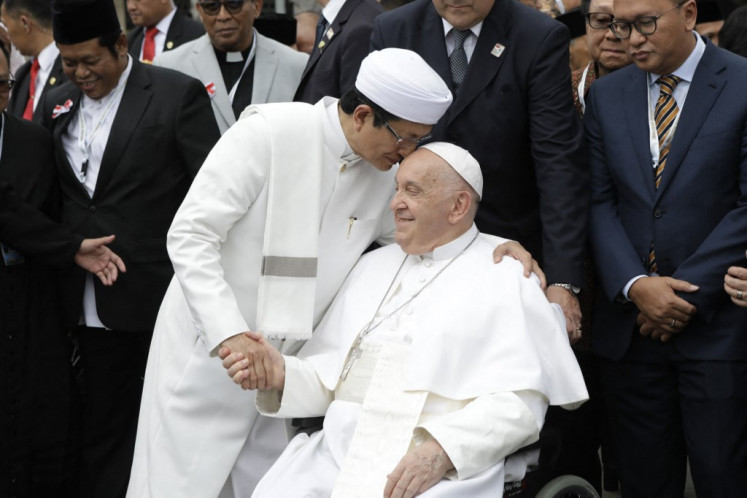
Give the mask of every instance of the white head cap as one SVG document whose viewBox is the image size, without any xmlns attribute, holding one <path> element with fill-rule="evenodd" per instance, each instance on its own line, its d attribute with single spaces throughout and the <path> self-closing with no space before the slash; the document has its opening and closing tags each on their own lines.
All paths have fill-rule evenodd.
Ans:
<svg viewBox="0 0 747 498">
<path fill-rule="evenodd" d="M 452 102 L 452 96 L 448 87 L 441 77 L 415 52 L 409 50 L 394 48 L 388 48 L 370 53 L 362 62 L 355 84 L 356 88 L 373 102 L 398 118 L 420 124 L 434 125 L 446 111 Z"/>
<path fill-rule="evenodd" d="M 439 156 L 451 166 L 475 191 L 480 199 L 482 198 L 483 179 L 479 163 L 468 151 L 456 145 L 445 142 L 433 142 L 419 147 L 429 150 Z"/>
</svg>

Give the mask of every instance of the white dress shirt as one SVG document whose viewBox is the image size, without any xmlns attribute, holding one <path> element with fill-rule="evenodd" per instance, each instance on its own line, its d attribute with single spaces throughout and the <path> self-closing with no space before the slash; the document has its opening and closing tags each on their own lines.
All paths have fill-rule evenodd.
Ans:
<svg viewBox="0 0 747 498">
<path fill-rule="evenodd" d="M 42 50 L 37 57 L 39 64 L 39 69 L 35 84 L 35 91 L 33 108 L 35 111 L 40 99 L 42 90 L 46 84 L 57 56 L 59 55 L 59 51 L 55 43 L 53 41 Z"/>
<path fill-rule="evenodd" d="M 473 53 L 482 27 L 483 21 L 470 28 L 471 34 L 465 38 L 463 45 L 468 63 L 471 59 Z M 444 30 L 445 39 L 447 51 L 447 55 L 450 56 L 454 49 L 454 36 L 452 31 L 453 26 L 444 19 L 442 19 Z"/>
<path fill-rule="evenodd" d="M 176 8 L 172 8 L 171 12 L 156 24 L 157 32 L 154 39 L 155 49 L 154 59 L 163 52 L 164 47 L 168 31 L 171 23 L 176 12 Z M 143 41 L 141 44 L 139 55 L 139 60 L 143 60 L 143 48 L 145 40 L 145 32 L 147 28 L 143 26 Z"/>
</svg>

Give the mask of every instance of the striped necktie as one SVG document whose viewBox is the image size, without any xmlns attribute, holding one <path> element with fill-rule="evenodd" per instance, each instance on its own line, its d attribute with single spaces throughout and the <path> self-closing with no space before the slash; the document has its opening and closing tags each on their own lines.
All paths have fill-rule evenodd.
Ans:
<svg viewBox="0 0 747 498">
<path fill-rule="evenodd" d="M 679 77 L 671 75 L 659 77 L 657 82 L 660 86 L 660 94 L 656 104 L 654 116 L 659 143 L 659 161 L 655 173 L 655 186 L 658 189 L 668 156 L 672 140 L 670 133 L 674 133 L 673 127 L 679 112 L 678 107 L 673 95 L 674 89 L 680 81 Z"/>
<path fill-rule="evenodd" d="M 659 144 L 659 159 L 658 164 L 655 170 L 655 188 L 659 188 L 671 145 L 672 139 L 670 135 L 674 133 L 673 127 L 676 121 L 679 110 L 673 95 L 674 89 L 680 81 L 679 77 L 672 75 L 668 75 L 659 78 L 657 82 L 660 86 L 660 94 L 655 107 L 654 118 L 656 126 Z M 652 240 L 646 264 L 649 273 L 658 273 L 658 268 L 655 250 L 655 244 Z"/>
</svg>

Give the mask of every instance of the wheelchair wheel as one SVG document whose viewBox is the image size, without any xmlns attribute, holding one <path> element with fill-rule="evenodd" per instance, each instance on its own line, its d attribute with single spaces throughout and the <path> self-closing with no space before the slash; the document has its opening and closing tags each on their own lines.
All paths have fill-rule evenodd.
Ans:
<svg viewBox="0 0 747 498">
<path fill-rule="evenodd" d="M 536 498 L 600 498 L 594 488 L 585 480 L 577 476 L 569 475 L 565 475 L 556 478 L 551 481 L 542 488 L 536 496 Z"/>
</svg>

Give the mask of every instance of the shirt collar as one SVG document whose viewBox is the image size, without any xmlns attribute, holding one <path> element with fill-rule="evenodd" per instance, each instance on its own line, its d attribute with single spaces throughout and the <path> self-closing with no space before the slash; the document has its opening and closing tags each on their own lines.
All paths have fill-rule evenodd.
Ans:
<svg viewBox="0 0 747 498">
<path fill-rule="evenodd" d="M 475 37 L 479 37 L 484 20 L 479 22 L 479 23 L 469 29 Z M 444 30 L 444 37 L 448 36 L 453 26 L 444 19 L 442 17 L 442 21 Z"/>
<path fill-rule="evenodd" d="M 460 254 L 472 241 L 477 236 L 478 232 L 474 222 L 471 227 L 463 234 L 450 242 L 436 248 L 431 252 L 416 257 L 420 258 L 423 260 L 443 260 L 452 258 Z"/>
<path fill-rule="evenodd" d="M 156 27 L 159 33 L 166 35 L 170 26 L 172 20 L 176 13 L 176 8 L 172 8 L 169 14 L 168 14 L 157 23 L 155 27 Z M 145 28 L 143 28 L 145 33 Z"/>
<path fill-rule="evenodd" d="M 696 39 L 696 44 L 691 53 L 682 65 L 673 72 L 672 74 L 678 77 L 684 82 L 691 83 L 698 65 L 705 51 L 705 43 L 700 36 L 693 32 Z M 655 84 L 658 78 L 663 75 L 658 75 L 653 73 L 649 73 L 649 86 Z"/>
<path fill-rule="evenodd" d="M 324 141 L 327 147 L 331 150 L 335 157 L 338 157 L 346 162 L 353 162 L 359 159 L 350 146 L 345 137 L 339 117 L 338 108 L 339 99 L 331 97 L 325 97 L 316 104 L 324 107 L 327 124 L 324 128 Z"/>
<path fill-rule="evenodd" d="M 38 54 L 37 58 L 39 61 L 40 68 L 44 71 L 49 70 L 52 66 L 59 53 L 58 49 L 55 42 L 53 42 L 48 45 Z"/>
<path fill-rule="evenodd" d="M 328 4 L 322 9 L 322 14 L 327 22 L 331 25 L 335 19 L 345 2 L 345 0 L 330 0 Z"/>
</svg>

